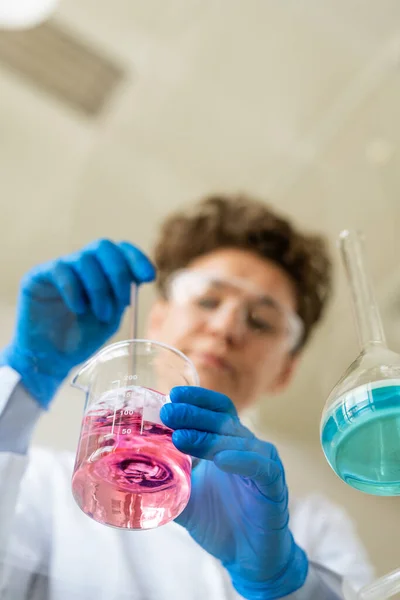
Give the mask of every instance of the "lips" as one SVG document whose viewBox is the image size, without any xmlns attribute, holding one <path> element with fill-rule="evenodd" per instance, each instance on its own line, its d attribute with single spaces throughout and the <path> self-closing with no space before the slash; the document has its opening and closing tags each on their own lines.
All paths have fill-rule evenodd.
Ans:
<svg viewBox="0 0 400 600">
<path fill-rule="evenodd" d="M 208 367 L 227 372 L 232 373 L 233 369 L 232 365 L 223 357 L 212 353 L 206 352 L 194 352 L 192 355 L 193 360 L 198 363 L 203 364 Z"/>
</svg>

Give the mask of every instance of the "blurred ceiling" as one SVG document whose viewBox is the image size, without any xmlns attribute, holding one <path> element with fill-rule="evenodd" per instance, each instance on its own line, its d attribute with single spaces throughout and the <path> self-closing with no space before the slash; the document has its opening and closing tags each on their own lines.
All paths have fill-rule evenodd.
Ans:
<svg viewBox="0 0 400 600">
<path fill-rule="evenodd" d="M 90 52 L 112 63 L 121 76 L 96 114 L 86 114 L 16 67 L 4 58 L 0 71 L 0 179 L 2 256 L 0 302 L 4 305 L 14 304 L 19 278 L 33 264 L 74 249 L 96 237 L 129 238 L 149 251 L 158 222 L 171 210 L 212 191 L 245 191 L 257 194 L 307 228 L 326 232 L 333 245 L 341 229 L 356 226 L 367 234 L 369 262 L 392 346 L 400 351 L 400 202 L 398 198 L 400 164 L 400 3 L 396 0 L 285 0 L 146 0 L 63 0 L 50 26 Z M 303 437 L 317 436 L 318 421 L 325 396 L 358 351 L 342 271 L 336 269 L 337 289 L 330 313 L 308 350 L 294 387 L 278 401 L 267 401 L 260 410 L 265 425 Z M 44 52 L 41 59 L 47 74 L 58 67 L 54 52 Z M 70 60 L 71 68 L 79 69 L 79 59 Z"/>
</svg>

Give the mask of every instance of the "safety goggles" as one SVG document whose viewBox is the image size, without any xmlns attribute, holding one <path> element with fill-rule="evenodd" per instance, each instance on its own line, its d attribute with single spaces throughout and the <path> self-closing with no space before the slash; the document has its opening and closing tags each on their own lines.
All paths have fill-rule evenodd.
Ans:
<svg viewBox="0 0 400 600">
<path fill-rule="evenodd" d="M 274 298 L 262 292 L 246 279 L 236 278 L 225 278 L 209 271 L 182 269 L 172 274 L 167 281 L 165 290 L 167 299 L 192 311 L 194 317 L 201 318 L 206 318 L 221 311 L 231 309 L 236 311 L 239 325 L 243 326 L 251 333 L 272 341 L 284 344 L 288 351 L 292 351 L 298 347 L 304 331 L 303 323 L 298 315 L 284 307 Z"/>
</svg>

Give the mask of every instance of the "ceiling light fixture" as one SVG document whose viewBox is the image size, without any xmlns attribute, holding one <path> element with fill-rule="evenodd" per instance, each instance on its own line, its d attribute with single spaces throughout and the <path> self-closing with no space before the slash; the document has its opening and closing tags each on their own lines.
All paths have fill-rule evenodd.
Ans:
<svg viewBox="0 0 400 600">
<path fill-rule="evenodd" d="M 0 0 L 0 29 L 28 29 L 36 26 L 48 19 L 55 9 L 59 0 Z"/>
</svg>

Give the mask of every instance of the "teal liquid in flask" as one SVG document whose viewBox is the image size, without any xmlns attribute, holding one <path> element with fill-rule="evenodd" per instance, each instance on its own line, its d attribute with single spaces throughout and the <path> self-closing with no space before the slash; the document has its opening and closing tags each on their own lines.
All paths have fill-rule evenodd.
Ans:
<svg viewBox="0 0 400 600">
<path fill-rule="evenodd" d="M 337 475 L 347 484 L 365 493 L 382 496 L 400 496 L 400 356 L 388 349 L 372 285 L 366 271 L 362 236 L 354 231 L 343 231 L 340 237 L 340 248 L 351 292 L 361 352 L 332 391 L 325 406 L 321 421 L 321 441 L 323 450 L 328 462 Z"/>
<path fill-rule="evenodd" d="M 371 494 L 387 496 L 400 495 L 400 381 L 394 380 L 363 385 L 349 392 L 339 399 L 326 414 L 322 434 L 322 443 L 325 454 L 334 470 L 346 483 L 357 489 Z"/>
</svg>

